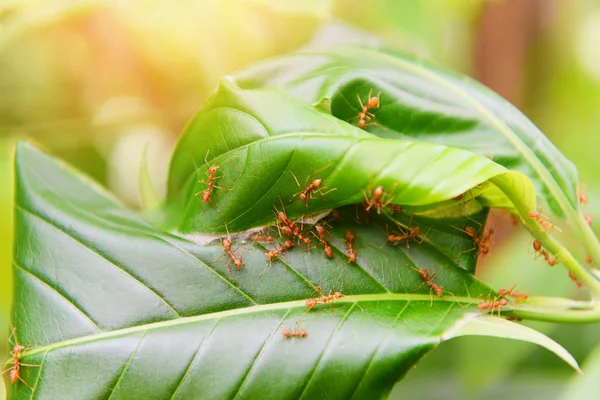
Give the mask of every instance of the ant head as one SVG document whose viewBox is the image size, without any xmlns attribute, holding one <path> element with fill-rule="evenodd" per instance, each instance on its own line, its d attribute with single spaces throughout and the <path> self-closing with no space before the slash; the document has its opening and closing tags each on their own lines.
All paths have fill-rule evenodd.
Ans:
<svg viewBox="0 0 600 400">
<path fill-rule="evenodd" d="M 365 128 L 366 126 L 366 122 L 365 120 L 361 118 L 358 123 L 358 127 L 361 128 Z"/>
<path fill-rule="evenodd" d="M 538 240 L 534 240 L 533 243 L 533 247 L 536 252 L 539 252 L 541 250 L 542 246 L 540 241 Z"/>
<path fill-rule="evenodd" d="M 294 244 L 293 240 L 289 239 L 288 238 L 285 242 L 285 247 L 289 247 L 288 248 L 293 246 Z M 310 238 L 309 241 L 308 243 L 310 243 Z"/>
<path fill-rule="evenodd" d="M 582 192 L 579 196 L 580 203 L 584 205 L 587 205 L 589 200 L 587 194 L 586 194 Z"/>
<path fill-rule="evenodd" d="M 436 293 L 439 297 L 443 296 L 443 288 L 439 286 L 438 285 L 435 289 Z"/>
<path fill-rule="evenodd" d="M 25 350 L 26 350 L 26 347 L 22 345 L 18 344 L 14 346 L 12 351 L 15 353 L 20 353 Z"/>
<path fill-rule="evenodd" d="M 303 237 L 303 239 L 302 239 L 305 244 L 307 244 L 307 245 L 312 243 L 312 240 L 308 237 Z"/>
<path fill-rule="evenodd" d="M 317 305 L 318 300 L 316 299 L 307 299 L 305 305 L 310 308 L 311 308 Z"/>
<path fill-rule="evenodd" d="M 237 269 L 239 269 L 243 266 L 245 265 L 243 263 L 240 256 L 240 259 L 236 259 L 234 263 L 234 265 L 235 265 Z"/>
<path fill-rule="evenodd" d="M 383 188 L 380 184 L 380 186 L 377 186 L 374 191 L 373 196 L 375 198 L 381 197 L 383 193 Z"/>
<path fill-rule="evenodd" d="M 342 292 L 337 291 L 335 292 L 334 293 L 334 297 L 337 298 L 341 298 L 345 296 L 341 293 Z"/>
<path fill-rule="evenodd" d="M 500 299 L 498 303 L 502 306 L 506 306 L 508 303 L 508 302 L 505 298 L 501 298 L 503 299 Z"/>
<path fill-rule="evenodd" d="M 271 260 L 275 255 L 273 251 L 268 251 L 266 254 L 266 258 L 269 260 Z"/>
<path fill-rule="evenodd" d="M 422 269 L 420 269 L 419 272 L 420 276 L 425 280 L 428 280 L 429 278 L 429 274 L 428 270 Z"/>
<path fill-rule="evenodd" d="M 355 262 L 356 260 L 356 254 L 354 253 L 352 253 L 348 255 L 349 262 Z"/>
<path fill-rule="evenodd" d="M 299 335 L 303 337 L 307 336 L 307 332 L 304 330 L 300 330 L 298 333 Z"/>
<path fill-rule="evenodd" d="M 219 168 L 219 166 L 217 165 L 214 165 L 210 166 L 208 170 L 209 174 L 215 174 Z"/>
<path fill-rule="evenodd" d="M 354 240 L 355 237 L 353 232 L 351 231 L 346 231 L 346 238 L 349 242 L 350 241 Z"/>
<path fill-rule="evenodd" d="M 320 236 L 321 235 L 325 233 L 325 228 L 320 225 L 315 225 L 315 228 L 317 232 L 318 232 Z"/>
<path fill-rule="evenodd" d="M 588 225 L 591 226 L 592 224 L 592 217 L 590 215 L 586 214 L 585 213 L 584 218 L 585 220 Z"/>
</svg>

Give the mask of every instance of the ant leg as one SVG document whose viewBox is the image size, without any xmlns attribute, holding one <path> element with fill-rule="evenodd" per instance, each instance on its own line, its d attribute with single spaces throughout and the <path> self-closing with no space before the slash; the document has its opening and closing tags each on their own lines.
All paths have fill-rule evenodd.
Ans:
<svg viewBox="0 0 600 400">
<path fill-rule="evenodd" d="M 458 258 L 462 255 L 468 253 L 477 249 L 477 246 L 474 246 L 474 247 L 468 250 L 466 250 L 458 254 L 457 257 Z"/>
<path fill-rule="evenodd" d="M 421 286 L 420 284 L 417 288 L 413 289 L 413 292 L 418 290 L 426 284 L 428 283 L 425 281 L 422 283 L 421 282 Z"/>
<path fill-rule="evenodd" d="M 206 165 L 209 166 L 210 169 L 210 164 L 208 162 L 208 158 L 210 151 L 210 149 L 208 149 L 204 160 Z"/>
<path fill-rule="evenodd" d="M 364 110 L 365 108 L 365 106 L 364 106 L 360 97 L 358 93 L 356 93 L 356 96 L 361 108 L 361 110 Z"/>
<path fill-rule="evenodd" d="M 326 166 L 318 170 L 314 171 L 314 175 L 316 175 L 321 172 L 329 168 L 330 166 L 330 164 L 327 164 Z"/>
<path fill-rule="evenodd" d="M 8 339 L 8 342 L 13 345 L 13 347 L 17 345 L 16 332 L 16 327 L 13 327 L 10 335 Z M 16 340 L 14 341 L 13 342 L 13 337 Z"/>
<path fill-rule="evenodd" d="M 317 191 L 314 192 L 318 192 L 322 196 L 328 195 L 327 194 L 334 191 L 338 189 L 339 188 L 333 188 L 326 191 L 327 192 L 322 192 L 322 189 Z"/>
<path fill-rule="evenodd" d="M 227 188 L 214 185 L 213 184 L 213 188 L 214 188 L 222 190 L 233 191 L 233 188 Z"/>
<path fill-rule="evenodd" d="M 298 187 L 302 188 L 302 187 L 299 182 L 297 178 L 294 173 L 290 170 L 289 171 L 290 173 L 293 177 Z M 296 196 L 295 194 L 294 196 Z"/>
<path fill-rule="evenodd" d="M 17 375 L 17 378 L 24 384 L 33 392 L 34 390 L 21 376 Z"/>
<path fill-rule="evenodd" d="M 13 370 L 14 368 L 15 367 L 10 367 L 12 368 L 9 368 L 2 372 L 0 375 L 4 376 L 7 373 Z M 10 362 L 7 363 L 10 364 L 14 365 L 14 361 L 12 361 Z"/>
<path fill-rule="evenodd" d="M 427 232 L 422 237 L 418 236 L 416 236 L 420 238 L 420 240 L 413 238 L 418 244 L 422 244 L 425 239 L 430 231 L 432 227 L 430 226 Z"/>
</svg>

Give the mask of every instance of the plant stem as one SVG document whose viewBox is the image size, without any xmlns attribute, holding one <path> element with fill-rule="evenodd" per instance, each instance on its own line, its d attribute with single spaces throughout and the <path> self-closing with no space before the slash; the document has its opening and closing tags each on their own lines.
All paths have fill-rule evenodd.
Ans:
<svg viewBox="0 0 600 400">
<path fill-rule="evenodd" d="M 600 282 L 587 271 L 573 256 L 571 252 L 550 235 L 534 220 L 529 217 L 529 209 L 523 202 L 520 196 L 514 193 L 513 188 L 501 179 L 496 179 L 492 178 L 492 182 L 502 191 L 504 192 L 513 203 L 518 212 L 522 222 L 525 226 L 541 243 L 546 248 L 563 264 L 567 267 L 567 269 L 589 288 L 595 300 L 600 296 Z M 594 243 L 587 243 L 589 247 L 598 247 L 598 244 L 594 237 Z M 581 218 L 577 214 L 573 222 L 577 225 Z M 597 313 L 596 320 L 600 322 L 600 313 Z"/>
</svg>

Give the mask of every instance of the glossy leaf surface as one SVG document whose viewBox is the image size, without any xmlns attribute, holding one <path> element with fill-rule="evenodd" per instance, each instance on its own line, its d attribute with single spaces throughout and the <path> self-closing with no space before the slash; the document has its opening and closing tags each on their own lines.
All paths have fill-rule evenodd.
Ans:
<svg viewBox="0 0 600 400">
<path fill-rule="evenodd" d="M 20 362 L 39 366 L 21 368 L 22 377 L 34 388 L 36 399 L 157 398 L 235 398 L 312 398 L 326 394 L 330 398 L 384 396 L 418 359 L 438 344 L 445 333 L 477 308 L 472 304 L 460 306 L 455 299 L 466 300 L 492 292 L 425 237 L 395 246 L 380 246 L 385 240 L 383 224 L 392 222 L 387 215 L 374 216 L 371 225 L 359 224 L 352 218 L 353 208 L 342 210 L 338 220 L 330 220 L 335 256 L 329 261 L 319 249 L 294 248 L 270 266 L 265 257 L 266 246 L 234 236 L 235 252 L 243 256 L 245 266 L 240 270 L 229 268 L 219 240 L 202 245 L 156 229 L 77 172 L 24 143 L 17 150 L 16 243 L 14 265 L 16 292 L 13 320 L 20 343 L 32 347 Z M 307 312 L 304 299 L 314 296 L 317 284 L 326 294 L 341 289 L 346 296 Z M 349 264 L 339 237 L 348 229 L 356 233 L 357 263 Z M 418 268 L 428 269 L 445 291 L 445 297 L 432 296 L 418 273 Z M 9 385 L 11 399 L 31 398 L 31 391 L 24 384 Z M 286 340 L 282 330 L 306 329 L 308 337 Z M 466 240 L 454 250 L 470 247 Z"/>
<path fill-rule="evenodd" d="M 479 185 L 489 205 L 510 208 L 510 202 L 492 183 L 485 183 L 492 178 L 501 180 L 533 208 L 536 204 L 532 184 L 523 174 L 509 171 L 489 159 L 463 150 L 425 142 L 418 142 L 377 137 L 321 112 L 275 88 L 243 90 L 225 78 L 216 92 L 184 131 L 173 155 L 170 174 L 170 191 L 166 227 L 185 233 L 225 233 L 225 223 L 232 232 L 273 223 L 276 209 L 286 209 L 290 218 L 322 212 L 337 207 L 373 199 L 375 187 L 381 185 L 384 190 L 383 202 L 408 206 L 424 206 L 440 203 L 460 204 L 457 197 Z M 324 180 L 306 204 L 299 200 L 299 195 L 316 178 Z M 209 201 L 200 201 L 209 186 L 211 176 L 215 177 Z M 219 169 L 212 176 L 208 171 L 212 165 Z M 455 214 L 463 216 L 468 212 L 461 208 Z"/>
<path fill-rule="evenodd" d="M 243 88 L 278 86 L 310 104 L 319 104 L 331 114 L 344 121 L 354 117 L 361 111 L 357 95 L 365 105 L 371 89 L 374 96 L 380 93 L 380 108 L 372 109 L 377 125 L 366 126 L 368 131 L 382 138 L 425 141 L 464 149 L 479 155 L 492 158 L 497 163 L 509 169 L 522 172 L 534 182 L 538 194 L 544 197 L 557 215 L 562 215 L 566 207 L 578 208 L 576 189 L 578 181 L 576 168 L 552 144 L 529 119 L 508 102 L 482 85 L 470 79 L 404 56 L 364 48 L 338 46 L 312 49 L 268 60 L 241 71 L 235 75 L 236 81 Z"/>
</svg>

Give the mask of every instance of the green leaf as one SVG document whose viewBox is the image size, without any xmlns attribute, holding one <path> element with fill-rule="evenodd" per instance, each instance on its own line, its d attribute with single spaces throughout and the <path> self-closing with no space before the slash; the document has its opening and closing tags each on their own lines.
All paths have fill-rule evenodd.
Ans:
<svg viewBox="0 0 600 400">
<path fill-rule="evenodd" d="M 594 398 L 598 393 L 599 389 L 600 369 L 600 346 L 596 346 L 588 357 L 584 365 L 585 374 L 574 377 L 559 398 L 562 400 L 582 400 Z"/>
<path fill-rule="evenodd" d="M 472 335 L 487 336 L 524 341 L 537 344 L 556 354 L 579 373 L 582 373 L 576 361 L 571 354 L 556 342 L 541 333 L 530 328 L 501 318 L 491 316 L 486 318 L 478 318 L 470 320 L 464 320 L 464 323 L 458 325 L 452 330 L 447 332 L 444 339 L 449 339 L 461 336 Z"/>
<path fill-rule="evenodd" d="M 333 115 L 345 121 L 357 115 L 360 110 L 357 93 L 364 103 L 371 88 L 374 95 L 381 92 L 380 108 L 372 111 L 379 126 L 367 126 L 370 132 L 384 138 L 425 141 L 464 149 L 485 157 L 492 157 L 495 162 L 511 170 L 522 172 L 532 180 L 538 194 L 542 195 L 560 217 L 567 208 L 578 209 L 576 189 L 578 182 L 576 169 L 524 115 L 504 99 L 473 80 L 404 56 L 356 47 L 337 46 L 312 49 L 268 60 L 236 73 L 235 80 L 241 88 L 252 89 L 267 86 L 277 86 L 311 104 L 320 104 Z"/>
<path fill-rule="evenodd" d="M 21 368 L 22 377 L 35 389 L 36 399 L 141 398 L 228 398 L 238 394 L 242 397 L 280 398 L 348 397 L 369 398 L 386 396 L 394 384 L 424 355 L 444 339 L 444 335 L 476 309 L 469 299 L 493 292 L 443 254 L 444 250 L 426 240 L 420 244 L 378 247 L 386 241 L 382 225 L 392 221 L 385 215 L 373 216 L 372 224 L 360 224 L 352 218 L 353 207 L 342 211 L 339 220 L 330 220 L 335 258 L 328 260 L 319 249 L 294 248 L 270 266 L 265 259 L 265 245 L 244 242 L 241 236 L 233 236 L 235 252 L 244 258 L 244 268 L 230 270 L 219 241 L 211 240 L 202 246 L 184 238 L 156 229 L 69 166 L 61 164 L 27 144 L 20 143 L 16 156 L 15 252 L 14 257 L 15 293 L 13 319 L 19 342 L 31 347 L 20 362 L 39 366 Z M 328 305 L 322 303 L 308 313 L 304 300 L 313 296 L 316 284 L 326 293 L 342 289 L 345 296 Z M 347 229 L 356 232 L 357 264 L 347 264 L 340 236 Z M 445 291 L 444 297 L 433 296 L 420 278 L 418 268 L 428 269 Z M 9 384 L 10 399 L 30 398 L 31 390 L 22 383 Z M 281 331 L 298 327 L 308 331 L 307 338 L 285 339 Z"/>
<path fill-rule="evenodd" d="M 360 202 L 380 184 L 385 188 L 387 201 L 414 208 L 438 204 L 455 207 L 454 214 L 464 216 L 466 211 L 454 198 L 472 189 L 486 199 L 485 205 L 510 208 L 512 204 L 510 197 L 517 193 L 525 204 L 535 208 L 535 197 L 531 183 L 523 174 L 509 171 L 489 159 L 463 150 L 430 143 L 377 137 L 321 112 L 301 101 L 275 88 L 242 90 L 229 79 L 224 79 L 202 110 L 188 125 L 174 151 L 170 170 L 168 211 L 161 225 L 185 233 L 224 233 L 226 223 L 231 231 L 240 231 L 273 223 L 275 206 L 280 210 L 285 207 L 290 217 L 299 217 L 309 212 L 313 214 Z M 296 197 L 311 180 L 319 177 L 328 195 L 317 194 L 306 205 Z M 203 191 L 207 190 L 209 165 L 220 166 L 215 184 L 223 188 L 212 190 L 210 202 L 200 202 Z M 510 189 L 499 190 L 499 185 Z"/>
</svg>

